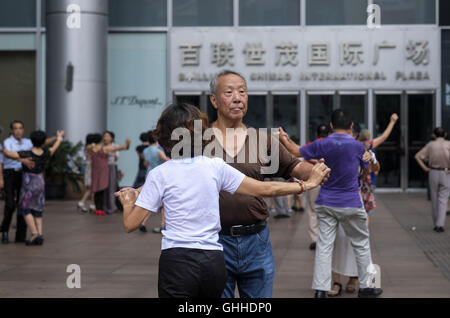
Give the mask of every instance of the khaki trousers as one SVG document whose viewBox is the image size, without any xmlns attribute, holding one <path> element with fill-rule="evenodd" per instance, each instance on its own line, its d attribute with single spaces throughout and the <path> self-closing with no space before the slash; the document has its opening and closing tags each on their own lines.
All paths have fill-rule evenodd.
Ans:
<svg viewBox="0 0 450 318">
<path fill-rule="evenodd" d="M 369 238 L 369 231 L 367 227 L 366 220 L 367 216 L 364 208 L 337 208 L 319 205 L 316 205 L 316 212 L 319 222 L 319 233 L 316 247 L 314 273 L 312 289 L 326 291 L 330 291 L 332 278 L 331 272 L 332 256 L 338 223 L 342 225 L 343 230 L 351 242 L 356 259 L 360 288 L 365 288 L 369 287 L 369 279 L 370 275 L 369 271 L 372 263 Z"/>
<path fill-rule="evenodd" d="M 429 179 L 430 193 L 432 204 L 432 213 L 433 225 L 437 227 L 444 227 L 445 223 L 447 205 L 450 193 L 450 174 L 448 174 L 444 171 L 434 170 L 429 171 Z"/>
<path fill-rule="evenodd" d="M 312 242 L 316 242 L 317 241 L 318 233 L 318 221 L 317 216 L 315 210 L 315 202 L 318 196 L 321 187 L 317 187 L 306 191 L 306 195 L 305 197 L 307 202 L 306 206 L 306 210 L 308 215 L 309 221 L 309 233 Z"/>
</svg>

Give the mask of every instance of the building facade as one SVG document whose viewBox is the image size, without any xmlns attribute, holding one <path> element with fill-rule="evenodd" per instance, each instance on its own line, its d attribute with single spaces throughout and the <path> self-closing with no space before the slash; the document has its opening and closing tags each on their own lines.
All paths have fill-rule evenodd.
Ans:
<svg viewBox="0 0 450 318">
<path fill-rule="evenodd" d="M 173 100 L 190 101 L 215 119 L 215 112 L 209 101 L 209 80 L 222 69 L 232 69 L 244 75 L 248 83 L 249 108 L 244 122 L 256 128 L 283 126 L 301 145 L 314 138 L 313 133 L 316 125 L 328 121 L 332 110 L 338 108 L 349 109 L 358 123 L 376 136 L 384 130 L 393 112 L 399 113 L 400 119 L 388 141 L 377 150 L 377 155 L 382 164 L 382 170 L 377 180 L 377 187 L 403 191 L 425 188 L 426 176 L 414 161 L 414 154 L 429 140 L 433 127 L 441 125 L 450 131 L 450 34 L 449 1 L 439 0 L 162 0 L 97 0 L 108 2 L 107 52 L 106 56 L 107 82 L 106 105 L 98 105 L 103 108 L 105 127 L 93 127 L 86 124 L 86 133 L 106 129 L 114 131 L 119 143 L 129 136 L 137 146 L 139 133 L 154 128 L 162 109 Z M 0 3 L 0 85 L 1 109 L 0 124 L 5 127 L 14 118 L 24 119 L 27 133 L 36 128 L 45 129 L 50 126 L 47 103 L 53 91 L 46 88 L 46 63 L 52 63 L 46 51 L 46 0 L 5 0 Z M 134 151 L 120 153 L 119 168 L 126 173 L 121 185 L 131 185 L 137 171 L 137 157 Z M 88 50 L 81 41 L 75 49 Z"/>
</svg>

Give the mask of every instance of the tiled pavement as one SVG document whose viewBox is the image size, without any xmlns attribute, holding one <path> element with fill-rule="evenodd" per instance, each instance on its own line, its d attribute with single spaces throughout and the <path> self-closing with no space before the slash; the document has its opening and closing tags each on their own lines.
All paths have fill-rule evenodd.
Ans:
<svg viewBox="0 0 450 318">
<path fill-rule="evenodd" d="M 19 244 L 0 245 L 0 298 L 5 297 L 157 297 L 157 275 L 161 236 L 157 234 L 136 232 L 128 234 L 123 231 L 120 214 L 103 217 L 77 212 L 74 201 L 48 201 L 44 217 L 44 246 L 29 247 Z M 373 260 L 381 266 L 383 297 L 450 297 L 450 279 L 449 274 L 450 254 L 450 227 L 447 219 L 447 232 L 438 234 L 431 230 L 430 202 L 426 200 L 425 194 L 377 194 L 377 208 L 370 224 Z M 307 217 L 306 213 L 296 213 L 287 219 L 269 219 L 276 266 L 273 296 L 293 298 L 312 297 L 311 285 L 314 255 L 308 248 Z M 81 289 L 70 289 L 65 285 L 68 275 L 66 269 L 69 264 L 78 264 L 81 268 Z M 152 216 L 148 222 L 148 229 L 159 225 L 159 216 Z M 352 294 L 343 294 L 343 297 L 357 297 Z M 10 237 L 15 236 L 12 229 Z"/>
</svg>

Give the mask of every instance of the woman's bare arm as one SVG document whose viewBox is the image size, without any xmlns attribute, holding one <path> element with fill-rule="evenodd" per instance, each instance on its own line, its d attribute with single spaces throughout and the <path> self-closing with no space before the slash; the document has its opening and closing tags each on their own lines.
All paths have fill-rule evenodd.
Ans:
<svg viewBox="0 0 450 318">
<path fill-rule="evenodd" d="M 301 184 L 294 182 L 273 182 L 275 181 L 265 182 L 259 181 L 249 177 L 244 177 L 243 181 L 237 190 L 238 193 L 254 196 L 261 196 L 265 197 L 276 196 L 280 196 L 298 193 L 314 188 L 320 185 L 325 177 L 329 174 L 330 170 L 324 163 L 321 163 L 316 165 L 312 168 L 310 176 L 308 180 Z"/>
<path fill-rule="evenodd" d="M 169 160 L 164 153 L 160 150 L 158 150 L 158 156 L 161 161 L 165 162 Z"/>
<path fill-rule="evenodd" d="M 114 194 L 118 196 L 123 206 L 123 225 L 127 233 L 131 232 L 139 228 L 139 227 L 150 212 L 143 208 L 135 205 L 138 196 L 140 191 L 132 188 L 126 188 Z"/>
<path fill-rule="evenodd" d="M 41 147 L 44 147 L 54 142 L 57 138 L 57 136 L 54 136 L 47 138 L 43 146 Z"/>
<path fill-rule="evenodd" d="M 105 153 L 118 151 L 127 150 L 128 150 L 131 143 L 131 141 L 128 137 L 125 142 L 122 145 L 116 146 L 109 145 L 104 147 L 103 150 Z"/>
<path fill-rule="evenodd" d="M 66 133 L 62 130 L 58 130 L 57 132 L 56 141 L 53 145 L 49 150 L 51 157 L 54 154 L 60 145 L 62 141 L 65 134 Z"/>
<path fill-rule="evenodd" d="M 374 149 L 376 148 L 387 140 L 393 129 L 393 128 L 399 117 L 397 117 L 399 116 L 395 113 L 391 115 L 390 121 L 387 127 L 383 133 L 382 134 L 382 135 L 373 139 L 373 144 L 372 148 Z"/>
</svg>

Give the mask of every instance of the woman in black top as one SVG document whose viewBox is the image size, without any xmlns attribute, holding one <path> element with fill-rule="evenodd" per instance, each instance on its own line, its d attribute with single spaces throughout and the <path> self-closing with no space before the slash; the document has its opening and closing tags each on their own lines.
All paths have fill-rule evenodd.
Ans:
<svg viewBox="0 0 450 318">
<path fill-rule="evenodd" d="M 146 173 L 147 167 L 146 167 L 143 153 L 144 149 L 148 147 L 150 145 L 148 136 L 148 132 L 144 132 L 140 134 L 140 139 L 142 143 L 142 144 L 137 146 L 136 149 L 139 158 L 138 169 L 138 173 L 134 182 L 133 187 L 133 188 L 137 188 L 143 185 L 145 182 Z"/>
<path fill-rule="evenodd" d="M 25 158 L 30 157 L 36 165 L 30 169 L 23 164 L 23 170 L 22 185 L 18 207 L 18 214 L 23 216 L 32 234 L 31 239 L 26 241 L 26 245 L 43 245 L 42 228 L 42 216 L 45 200 L 45 183 L 43 173 L 47 161 L 54 153 L 60 145 L 64 135 L 64 131 L 57 131 L 57 139 L 53 146 L 48 150 L 42 148 L 46 140 L 46 134 L 42 131 L 35 131 L 31 133 L 30 138 L 33 144 L 33 148 L 29 151 L 12 152 L 5 150 L 5 155 L 13 159 Z"/>
</svg>

